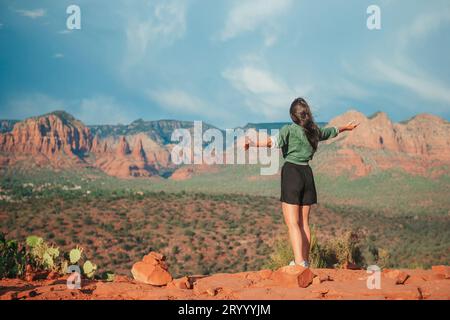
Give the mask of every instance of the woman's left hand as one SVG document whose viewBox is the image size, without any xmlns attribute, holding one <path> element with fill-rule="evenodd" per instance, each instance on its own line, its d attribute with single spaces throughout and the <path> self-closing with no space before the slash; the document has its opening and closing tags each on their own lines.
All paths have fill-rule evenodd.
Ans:
<svg viewBox="0 0 450 320">
<path fill-rule="evenodd" d="M 248 150 L 249 148 L 253 143 L 253 142 L 250 138 L 246 137 L 245 136 L 244 146 L 244 150 Z"/>
</svg>

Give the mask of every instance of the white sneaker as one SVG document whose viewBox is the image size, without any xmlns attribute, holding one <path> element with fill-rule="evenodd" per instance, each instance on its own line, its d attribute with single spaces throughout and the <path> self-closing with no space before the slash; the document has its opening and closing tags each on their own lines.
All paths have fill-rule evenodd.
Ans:
<svg viewBox="0 0 450 320">
<path fill-rule="evenodd" d="M 306 268 L 309 268 L 310 265 L 308 261 L 304 261 L 299 264 L 299 265 Z M 296 264 L 294 260 L 290 262 L 289 265 L 290 266 L 295 266 Z"/>
<path fill-rule="evenodd" d="M 306 261 L 303 261 L 300 265 L 306 268 L 309 268 L 310 266 L 309 262 L 305 260 Z"/>
</svg>

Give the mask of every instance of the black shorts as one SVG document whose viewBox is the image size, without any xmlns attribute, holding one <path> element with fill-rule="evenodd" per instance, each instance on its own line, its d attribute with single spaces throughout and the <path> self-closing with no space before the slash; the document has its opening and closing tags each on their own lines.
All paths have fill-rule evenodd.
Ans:
<svg viewBox="0 0 450 320">
<path fill-rule="evenodd" d="M 299 165 L 289 162 L 285 162 L 281 171 L 281 192 L 280 201 L 290 204 L 303 205 L 311 205 L 317 203 L 317 197 L 314 179 L 312 170 L 309 165 Z"/>
</svg>

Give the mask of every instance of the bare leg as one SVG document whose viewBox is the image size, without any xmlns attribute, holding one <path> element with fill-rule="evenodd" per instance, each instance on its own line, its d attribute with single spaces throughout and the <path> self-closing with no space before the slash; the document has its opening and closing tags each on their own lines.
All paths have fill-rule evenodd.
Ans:
<svg viewBox="0 0 450 320">
<path fill-rule="evenodd" d="M 311 234 L 309 224 L 309 215 L 311 206 L 310 205 L 306 206 L 306 205 L 300 207 L 300 211 L 302 216 L 300 223 L 301 233 L 303 237 L 302 246 L 302 254 L 306 261 L 309 261 L 309 256 L 311 240 Z"/>
<path fill-rule="evenodd" d="M 299 264 L 305 260 L 303 255 L 302 248 L 303 238 L 300 226 L 302 222 L 300 218 L 300 206 L 296 205 L 288 204 L 282 201 L 282 209 L 285 221 L 289 231 L 290 240 L 294 254 L 296 264 Z"/>
</svg>

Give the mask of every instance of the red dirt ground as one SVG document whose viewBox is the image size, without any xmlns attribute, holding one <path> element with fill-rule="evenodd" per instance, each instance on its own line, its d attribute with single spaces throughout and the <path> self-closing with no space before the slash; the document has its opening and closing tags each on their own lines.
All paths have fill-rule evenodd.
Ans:
<svg viewBox="0 0 450 320">
<path fill-rule="evenodd" d="M 273 277 L 274 272 L 267 270 L 229 274 L 221 273 L 208 276 L 191 276 L 175 279 L 167 285 L 159 287 L 146 284 L 142 284 L 123 276 L 117 276 L 113 282 L 91 281 L 83 280 L 81 289 L 75 290 L 69 290 L 66 285 L 66 278 L 28 282 L 18 279 L 6 279 L 0 280 L 0 300 L 14 299 L 29 300 L 129 300 L 155 300 L 162 299 L 169 300 L 242 299 L 300 300 L 305 299 L 372 299 L 383 300 L 402 299 L 409 300 L 429 299 L 450 300 L 450 281 L 448 272 L 449 267 L 434 267 L 433 270 L 384 270 L 381 274 L 381 289 L 368 289 L 366 282 L 369 275 L 365 270 L 319 269 L 311 269 L 315 276 L 312 283 L 305 288 L 299 287 L 295 282 L 281 281 L 279 277 Z"/>
</svg>

